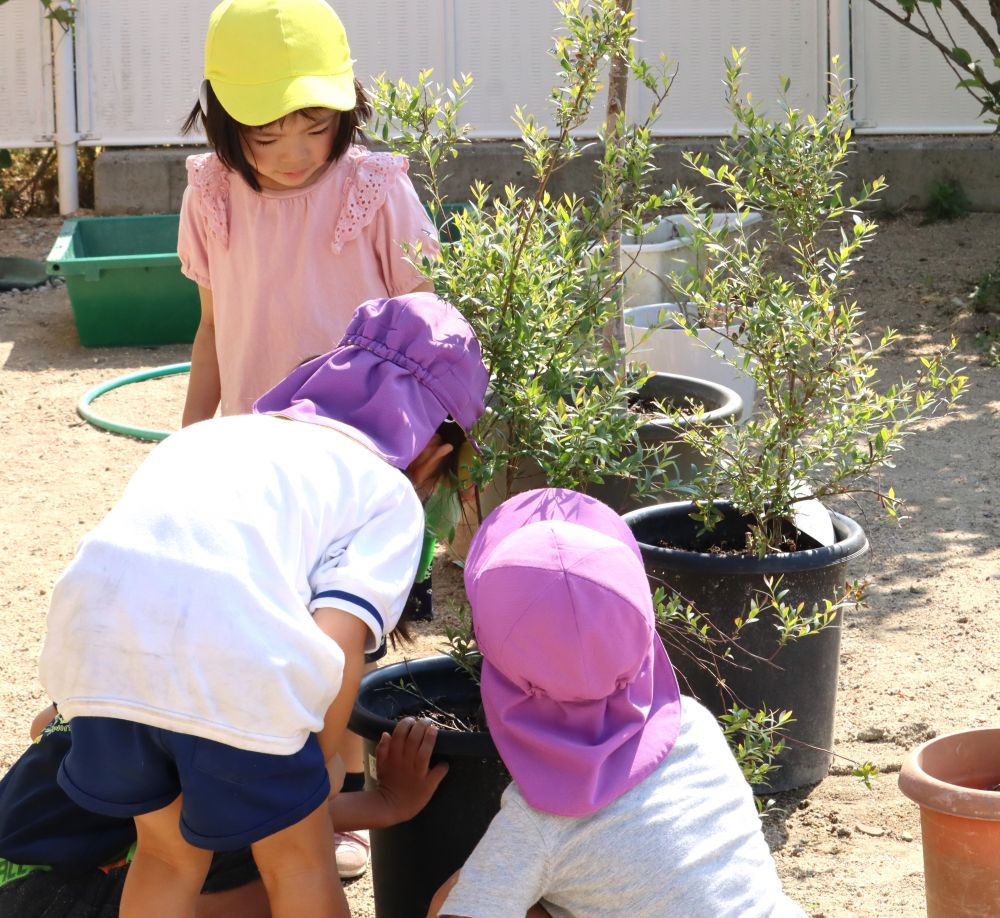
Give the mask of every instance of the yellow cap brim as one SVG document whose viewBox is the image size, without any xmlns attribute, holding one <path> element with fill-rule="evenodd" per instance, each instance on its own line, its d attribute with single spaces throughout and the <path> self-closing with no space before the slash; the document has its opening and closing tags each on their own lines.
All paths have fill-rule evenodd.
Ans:
<svg viewBox="0 0 1000 918">
<path fill-rule="evenodd" d="M 229 84 L 210 78 L 213 91 L 226 112 L 234 119 L 244 125 L 257 126 L 271 123 L 297 110 L 314 107 L 326 108 L 338 111 L 350 111 L 355 108 L 357 101 L 354 83 L 353 68 L 341 74 L 312 76 L 297 76 L 267 84 L 245 85 Z"/>
</svg>

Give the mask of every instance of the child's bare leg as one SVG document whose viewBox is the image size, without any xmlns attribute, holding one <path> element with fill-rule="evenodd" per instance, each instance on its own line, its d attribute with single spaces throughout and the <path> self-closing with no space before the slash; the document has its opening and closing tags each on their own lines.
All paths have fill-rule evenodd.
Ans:
<svg viewBox="0 0 1000 918">
<path fill-rule="evenodd" d="M 294 825 L 252 845 L 252 851 L 266 889 L 273 918 L 350 918 L 350 910 L 338 875 L 335 857 L 333 825 L 325 804 Z"/>
<path fill-rule="evenodd" d="M 339 751 L 347 773 L 360 773 L 364 771 L 363 745 L 362 737 L 348 730 L 344 732 Z M 376 663 L 366 663 L 364 667 L 364 674 L 372 672 L 378 668 Z"/>
<path fill-rule="evenodd" d="M 136 852 L 128 871 L 123 890 L 120 909 L 120 918 L 148 918 L 151 914 L 163 918 L 191 918 L 195 913 L 195 906 L 211 861 L 211 852 L 190 845 L 181 835 L 179 827 L 182 798 L 178 798 L 165 808 L 135 818 L 137 833 Z"/>
<path fill-rule="evenodd" d="M 30 729 L 30 738 L 34 741 L 41 734 L 43 730 L 52 720 L 56 714 L 55 704 L 51 704 L 34 716 Z"/>
<path fill-rule="evenodd" d="M 267 895 L 262 883 L 258 878 L 240 887 L 207 894 L 203 893 L 198 898 L 195 916 L 199 918 L 269 918 L 271 914 L 268 904 Z"/>
</svg>

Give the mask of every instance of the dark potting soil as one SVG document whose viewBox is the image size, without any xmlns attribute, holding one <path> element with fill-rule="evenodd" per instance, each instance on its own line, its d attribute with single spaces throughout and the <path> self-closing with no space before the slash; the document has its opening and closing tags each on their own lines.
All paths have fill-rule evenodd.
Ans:
<svg viewBox="0 0 1000 918">
<path fill-rule="evenodd" d="M 629 411 L 639 414 L 644 422 L 652 422 L 662 420 L 664 416 L 673 417 L 681 414 L 688 415 L 699 415 L 706 412 L 705 404 L 690 397 L 686 398 L 668 398 L 656 401 L 644 399 L 632 401 L 629 406 Z"/>
<path fill-rule="evenodd" d="M 400 680 L 390 686 L 393 691 L 401 690 L 411 697 L 411 702 L 399 715 L 429 720 L 440 728 L 460 732 L 482 733 L 487 732 L 485 713 L 482 705 L 471 700 L 460 703 L 453 698 L 446 699 L 448 707 L 444 707 L 445 700 L 427 696 L 413 681 Z"/>
<path fill-rule="evenodd" d="M 693 552 L 727 557 L 750 556 L 754 554 L 748 547 L 748 533 L 744 532 L 735 538 L 709 533 L 704 534 L 689 544 L 681 544 L 669 539 L 657 540 L 657 547 L 678 551 Z M 781 552 L 792 553 L 821 547 L 820 543 L 807 534 L 803 533 L 787 522 L 783 529 L 781 540 L 775 550 Z"/>
</svg>

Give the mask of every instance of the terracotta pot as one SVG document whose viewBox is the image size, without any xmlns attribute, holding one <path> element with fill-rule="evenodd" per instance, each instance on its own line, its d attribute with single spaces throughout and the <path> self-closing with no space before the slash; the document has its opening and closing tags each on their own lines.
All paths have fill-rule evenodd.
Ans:
<svg viewBox="0 0 1000 918">
<path fill-rule="evenodd" d="M 1000 791 L 987 790 L 1000 784 L 1000 728 L 984 728 L 953 733 L 930 740 L 911 752 L 900 773 L 899 786 L 902 792 L 920 806 L 927 908 L 928 918 L 992 918 L 1000 913 Z"/>
</svg>

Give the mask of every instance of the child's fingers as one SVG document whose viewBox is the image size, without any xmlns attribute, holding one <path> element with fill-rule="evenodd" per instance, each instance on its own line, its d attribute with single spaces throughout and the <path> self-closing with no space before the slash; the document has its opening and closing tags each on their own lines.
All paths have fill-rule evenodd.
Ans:
<svg viewBox="0 0 1000 918">
<path fill-rule="evenodd" d="M 415 758 L 422 767 L 426 767 L 434 750 L 438 734 L 438 728 L 431 721 L 423 720 L 410 732 L 409 739 Z"/>
<path fill-rule="evenodd" d="M 391 735 L 384 732 L 376 748 L 376 763 L 380 765 L 388 761 L 389 757 L 399 758 L 404 752 L 409 734 L 414 723 L 413 718 L 402 718 L 395 726 Z"/>
</svg>

